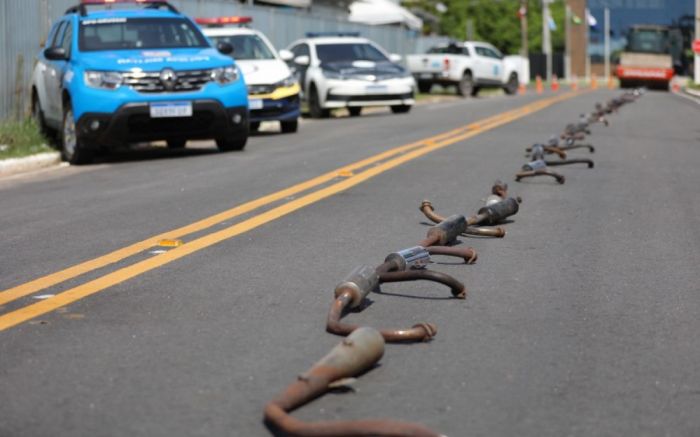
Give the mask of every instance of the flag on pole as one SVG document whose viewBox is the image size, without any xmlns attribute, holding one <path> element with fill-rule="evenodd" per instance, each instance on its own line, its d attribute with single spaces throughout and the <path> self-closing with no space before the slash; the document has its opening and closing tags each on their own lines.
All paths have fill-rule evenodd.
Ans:
<svg viewBox="0 0 700 437">
<path fill-rule="evenodd" d="M 590 28 L 596 29 L 598 24 L 596 18 L 588 11 L 586 11 L 587 15 L 587 21 Z"/>
<path fill-rule="evenodd" d="M 573 24 L 580 25 L 582 22 L 581 18 L 577 16 L 578 15 L 572 13 L 571 20 Z"/>
<path fill-rule="evenodd" d="M 548 16 L 548 25 L 551 31 L 556 31 L 557 27 L 554 19 L 550 16 L 549 18 Z"/>
</svg>

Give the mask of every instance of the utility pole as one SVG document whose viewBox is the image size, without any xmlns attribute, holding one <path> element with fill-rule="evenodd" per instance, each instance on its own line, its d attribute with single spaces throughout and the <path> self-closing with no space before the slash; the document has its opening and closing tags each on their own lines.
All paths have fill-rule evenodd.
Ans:
<svg viewBox="0 0 700 437">
<path fill-rule="evenodd" d="M 610 10 L 606 7 L 604 10 L 604 58 L 605 78 L 607 84 L 610 78 Z"/>
<path fill-rule="evenodd" d="M 590 27 L 589 20 L 590 12 L 588 8 L 585 8 L 585 17 L 583 21 L 585 28 L 586 54 L 585 52 L 585 67 L 586 81 L 590 84 L 591 72 L 591 68 L 590 55 L 588 47 L 590 41 L 589 28 Z"/>
<path fill-rule="evenodd" d="M 521 3 L 519 11 L 521 28 L 521 56 L 527 59 L 529 50 L 528 45 L 528 22 L 527 15 L 528 11 L 527 6 L 527 0 L 521 0 Z"/>
<path fill-rule="evenodd" d="M 696 0 L 695 21 L 695 32 L 694 39 L 695 41 L 700 40 L 700 0 Z M 700 53 L 694 50 L 694 81 L 696 84 L 700 84 Z"/>
<path fill-rule="evenodd" d="M 543 22 L 542 25 L 543 33 L 542 50 L 546 57 L 546 77 L 549 82 L 552 78 L 552 64 L 551 41 L 551 36 L 549 24 L 550 22 L 550 15 L 549 4 L 554 0 L 542 0 L 542 18 Z"/>
</svg>

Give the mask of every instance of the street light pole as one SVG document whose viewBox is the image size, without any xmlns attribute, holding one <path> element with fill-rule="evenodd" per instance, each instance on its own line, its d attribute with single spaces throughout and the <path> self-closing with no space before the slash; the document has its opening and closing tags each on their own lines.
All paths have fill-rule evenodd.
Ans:
<svg viewBox="0 0 700 437">
<path fill-rule="evenodd" d="M 604 10 L 604 60 L 605 76 L 606 84 L 609 80 L 610 76 L 610 10 L 606 7 Z"/>
<path fill-rule="evenodd" d="M 528 52 L 529 51 L 528 44 L 528 22 L 527 15 L 528 11 L 527 4 L 527 0 L 521 0 L 521 3 L 519 11 L 521 28 L 521 56 L 528 59 Z"/>
<path fill-rule="evenodd" d="M 567 2 L 565 9 L 565 23 L 564 27 L 565 31 L 565 50 L 564 59 L 565 77 L 567 81 L 571 81 L 572 77 L 571 70 L 571 58 L 570 47 L 571 43 L 570 38 L 570 25 L 572 17 L 572 13 L 571 8 Z"/>
<path fill-rule="evenodd" d="M 542 22 L 543 33 L 542 50 L 546 57 L 546 75 L 547 81 L 551 81 L 552 77 L 552 64 L 551 41 L 551 37 L 549 25 L 550 19 L 550 14 L 549 5 L 553 0 L 542 0 L 542 16 L 543 24 Z"/>
</svg>

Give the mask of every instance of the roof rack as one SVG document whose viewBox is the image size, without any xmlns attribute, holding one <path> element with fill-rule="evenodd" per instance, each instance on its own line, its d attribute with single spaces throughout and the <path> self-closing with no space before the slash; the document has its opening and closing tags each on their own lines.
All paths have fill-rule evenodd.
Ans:
<svg viewBox="0 0 700 437">
<path fill-rule="evenodd" d="M 307 32 L 305 37 L 309 38 L 334 37 L 360 37 L 360 32 L 352 31 L 345 32 L 339 31 L 331 31 L 327 32 Z"/>
<path fill-rule="evenodd" d="M 82 16 L 87 16 L 87 6 L 104 6 L 127 3 L 145 5 L 145 9 L 159 9 L 163 8 L 175 13 L 180 13 L 177 9 L 165 0 L 82 0 L 80 4 L 69 8 L 66 10 L 65 15 L 69 14 L 78 13 Z"/>
</svg>

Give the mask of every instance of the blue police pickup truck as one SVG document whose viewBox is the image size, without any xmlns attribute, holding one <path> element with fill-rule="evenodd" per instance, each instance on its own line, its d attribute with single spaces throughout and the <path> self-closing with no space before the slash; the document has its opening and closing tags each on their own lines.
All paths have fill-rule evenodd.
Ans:
<svg viewBox="0 0 700 437">
<path fill-rule="evenodd" d="M 165 140 L 169 148 L 183 148 L 190 139 L 214 139 L 220 151 L 242 150 L 246 146 L 249 130 L 249 113 L 247 91 L 241 72 L 229 55 L 234 50 L 230 44 L 220 42 L 215 49 L 195 23 L 165 1 L 137 0 L 84 0 L 77 6 L 69 9 L 52 27 L 33 74 L 32 105 L 34 116 L 44 132 L 59 138 L 64 159 L 72 164 L 91 163 L 95 152 L 138 142 Z"/>
</svg>

